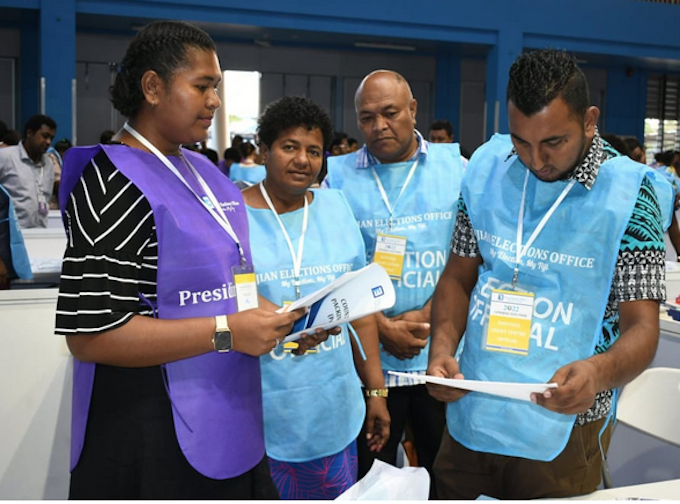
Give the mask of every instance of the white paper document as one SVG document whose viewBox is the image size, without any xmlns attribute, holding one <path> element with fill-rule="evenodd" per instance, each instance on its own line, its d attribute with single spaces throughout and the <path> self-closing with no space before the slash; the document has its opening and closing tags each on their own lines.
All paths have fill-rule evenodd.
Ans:
<svg viewBox="0 0 680 504">
<path fill-rule="evenodd" d="M 345 273 L 334 281 L 309 295 L 297 300 L 279 311 L 288 311 L 303 307 L 308 307 L 308 313 L 296 321 L 291 333 L 285 338 L 283 342 L 298 340 L 303 333 L 313 334 L 317 328 L 328 329 L 392 307 L 396 300 L 393 284 L 389 276 L 382 266 L 375 262 L 365 267 L 355 271 Z"/>
<path fill-rule="evenodd" d="M 417 376 L 407 373 L 398 372 L 389 370 L 389 374 L 406 377 L 424 382 L 433 383 L 466 390 L 485 393 L 498 396 L 526 401 L 530 401 L 531 392 L 541 394 L 549 389 L 557 388 L 557 383 L 519 383 L 499 382 L 459 379 L 444 378 L 426 375 Z"/>
</svg>

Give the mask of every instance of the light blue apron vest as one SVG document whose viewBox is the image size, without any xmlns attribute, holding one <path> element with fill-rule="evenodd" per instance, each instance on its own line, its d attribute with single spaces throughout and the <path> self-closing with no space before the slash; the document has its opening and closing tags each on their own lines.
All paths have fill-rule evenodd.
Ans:
<svg viewBox="0 0 680 504">
<path fill-rule="evenodd" d="M 486 351 L 482 348 L 492 288 L 510 288 L 515 264 L 517 223 L 526 169 L 517 156 L 506 158 L 512 147 L 508 135 L 496 135 L 478 150 L 469 163 L 461 189 L 483 260 L 478 280 L 471 294 L 464 346 L 459 358 L 461 371 L 467 379 L 520 382 L 547 382 L 558 368 L 568 363 L 592 356 L 602 330 L 603 319 L 621 241 L 635 204 L 642 179 L 652 171 L 622 157 L 609 160 L 602 164 L 596 181 L 590 191 L 577 182 L 558 207 L 523 258 L 519 270 L 518 286 L 535 293 L 533 322 L 528 356 Z M 554 459 L 566 447 L 576 416 L 555 413 L 532 403 L 477 393 L 471 393 L 447 406 L 447 424 L 449 432 L 457 441 L 472 450 L 546 461 Z M 522 244 L 526 242 L 569 181 L 543 182 L 531 174 L 527 186 Z M 664 181 L 660 188 L 664 191 L 670 188 Z"/>
<path fill-rule="evenodd" d="M 448 258 L 457 209 L 457 203 L 463 171 L 460 160 L 459 144 L 429 144 L 427 157 L 420 156 L 420 161 L 406 190 L 395 207 L 395 202 L 412 166 L 413 162 L 374 165 L 394 211 L 393 218 L 394 226 L 391 232 L 388 227 L 390 214 L 383 200 L 371 169 L 356 169 L 356 153 L 328 158 L 327 182 L 329 187 L 343 190 L 361 229 L 366 248 L 368 262 L 372 261 L 378 232 L 406 237 L 408 239 L 401 281 L 393 280 L 396 294 L 396 304 L 384 314 L 389 317 L 407 311 L 421 309 L 431 297 Z M 402 360 L 381 351 L 382 369 L 401 371 L 423 371 L 427 369 L 429 345 L 428 339 L 428 345 L 419 355 L 411 359 Z"/>
<path fill-rule="evenodd" d="M 8 200 L 8 217 L 10 248 L 12 266 L 18 278 L 30 280 L 33 276 L 30 264 L 30 260 L 25 245 L 22 232 L 19 226 L 12 199 L 6 189 L 0 185 L 0 189 L 6 196 Z"/>
<path fill-rule="evenodd" d="M 266 177 L 266 168 L 262 165 L 248 166 L 244 166 L 239 163 L 233 163 L 229 169 L 229 177 L 233 182 L 242 181 L 246 182 L 251 185 L 258 183 Z"/>
<path fill-rule="evenodd" d="M 337 453 L 347 447 L 359 434 L 365 415 L 365 408 L 360 381 L 355 370 L 349 333 L 345 324 L 340 335 L 332 336 L 318 347 L 319 352 L 298 356 L 283 351 L 283 346 L 279 346 L 261 358 L 265 437 L 267 454 L 274 459 L 290 462 L 305 462 Z M 314 198 L 309 207 L 308 227 L 305 237 L 301 274 L 301 296 L 308 295 L 348 271 L 359 269 L 365 265 L 365 253 L 362 238 L 342 192 L 323 188 L 314 192 Z M 259 293 L 276 304 L 295 300 L 293 281 L 293 264 L 285 238 L 273 213 L 268 209 L 247 208 L 253 255 Z M 302 227 L 303 209 L 280 215 L 296 252 Z"/>
</svg>

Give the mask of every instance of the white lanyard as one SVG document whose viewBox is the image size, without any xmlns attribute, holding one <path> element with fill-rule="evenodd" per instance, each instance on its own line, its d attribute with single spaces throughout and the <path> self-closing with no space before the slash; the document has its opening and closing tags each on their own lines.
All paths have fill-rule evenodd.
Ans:
<svg viewBox="0 0 680 504">
<path fill-rule="evenodd" d="M 389 229 L 391 232 L 393 225 L 393 212 L 406 189 L 414 173 L 420 159 L 416 159 L 411 168 L 396 200 L 393 207 L 391 206 L 388 198 L 381 181 L 373 165 L 371 168 L 383 200 L 390 214 L 389 223 Z"/>
<path fill-rule="evenodd" d="M 543 217 L 535 229 L 527 242 L 522 246 L 523 225 L 524 209 L 527 186 L 530 172 L 527 168 L 523 189 L 522 198 L 520 205 L 518 220 L 517 235 L 516 260 L 513 277 L 513 288 L 517 283 L 519 266 L 521 259 L 526 253 L 546 224 L 554 212 L 564 199 L 572 188 L 576 182 L 576 179 L 572 179 L 569 184 L 565 187 L 560 195 Z"/>
<path fill-rule="evenodd" d="M 158 149 L 142 135 L 126 122 L 123 127 L 134 137 L 160 160 L 191 192 L 199 201 L 202 205 L 233 240 L 238 248 L 241 264 L 246 264 L 246 260 L 242 245 L 216 197 L 204 179 L 187 159 L 180 153 L 181 157 L 194 175 L 208 198 L 208 202 L 198 194 L 179 171 L 162 152 Z"/>
<path fill-rule="evenodd" d="M 264 199 L 276 218 L 285 238 L 293 261 L 294 275 L 294 279 L 296 294 L 296 298 L 300 299 L 300 277 L 302 260 L 305 236 L 308 224 L 308 203 L 306 194 L 304 197 L 304 208 L 302 229 L 298 244 L 298 250 L 296 254 L 289 235 L 286 228 L 274 206 L 264 186 L 264 182 L 259 182 L 260 190 Z"/>
</svg>

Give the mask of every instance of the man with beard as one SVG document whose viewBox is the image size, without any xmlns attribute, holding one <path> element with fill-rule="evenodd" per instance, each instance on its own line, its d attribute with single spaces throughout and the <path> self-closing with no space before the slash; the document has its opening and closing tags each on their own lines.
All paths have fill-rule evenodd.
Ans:
<svg viewBox="0 0 680 504">
<path fill-rule="evenodd" d="M 437 385 L 427 385 L 431 394 L 447 404 L 447 426 L 434 468 L 438 496 L 445 499 L 474 499 L 482 493 L 502 500 L 565 497 L 593 492 L 601 480 L 601 462 L 608 447 L 617 388 L 634 379 L 654 358 L 659 336 L 659 301 L 664 299 L 664 229 L 670 221 L 673 189 L 660 175 L 605 147 L 595 127 L 600 111 L 589 103 L 587 83 L 574 58 L 562 51 L 543 50 L 521 55 L 510 69 L 507 99 L 510 135 L 497 135 L 477 150 L 471 159 L 463 185 L 449 259 L 433 297 L 432 338 L 427 374 L 439 377 L 503 382 L 554 383 L 556 387 L 528 395 L 524 401 Z"/>
</svg>

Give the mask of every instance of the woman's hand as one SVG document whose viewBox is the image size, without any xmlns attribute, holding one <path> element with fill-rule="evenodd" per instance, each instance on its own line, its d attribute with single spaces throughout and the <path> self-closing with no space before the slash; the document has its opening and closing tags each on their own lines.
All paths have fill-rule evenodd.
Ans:
<svg viewBox="0 0 680 504">
<path fill-rule="evenodd" d="M 233 343 L 232 350 L 254 356 L 264 355 L 280 344 L 287 334 L 291 332 L 294 322 L 305 314 L 305 307 L 294 311 L 279 313 L 261 308 L 256 308 L 231 314 L 227 317 Z"/>
</svg>

